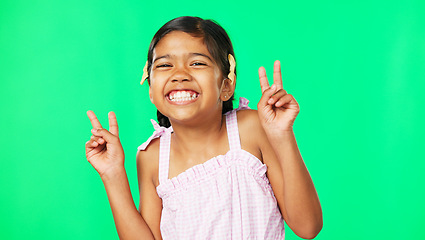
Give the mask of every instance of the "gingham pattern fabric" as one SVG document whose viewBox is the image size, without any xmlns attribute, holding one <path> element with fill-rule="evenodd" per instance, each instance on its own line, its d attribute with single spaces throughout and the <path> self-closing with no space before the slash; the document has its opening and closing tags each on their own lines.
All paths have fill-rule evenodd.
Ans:
<svg viewBox="0 0 425 240">
<path fill-rule="evenodd" d="M 153 139 L 161 137 L 162 135 L 166 135 L 163 133 L 170 135 L 173 130 L 172 126 L 171 126 L 168 128 L 163 127 L 158 124 L 155 120 L 151 119 L 151 122 L 155 130 L 153 134 L 148 138 L 148 140 L 138 147 L 138 151 L 145 150 L 149 144 Z"/>
<path fill-rule="evenodd" d="M 238 110 L 247 108 L 248 100 L 241 98 L 240 107 L 226 114 L 226 124 L 230 150 L 224 155 L 220 155 L 187 170 L 172 179 L 168 179 L 168 172 L 171 129 L 157 127 L 152 136 L 161 137 L 160 142 L 159 177 L 160 184 L 157 188 L 157 192 L 163 203 L 160 227 L 163 239 L 274 239 L 284 239 L 284 225 L 282 216 L 278 208 L 277 203 L 269 182 L 266 176 L 267 166 L 254 156 L 241 148 L 236 115 Z M 144 147 L 138 147 L 142 151 L 154 137 L 150 137 Z"/>
</svg>

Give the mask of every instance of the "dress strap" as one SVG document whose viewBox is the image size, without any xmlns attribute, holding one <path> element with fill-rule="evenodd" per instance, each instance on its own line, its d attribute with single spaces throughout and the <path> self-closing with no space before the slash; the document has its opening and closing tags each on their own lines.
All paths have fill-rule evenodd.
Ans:
<svg viewBox="0 0 425 240">
<path fill-rule="evenodd" d="M 247 99 L 240 97 L 239 106 L 238 108 L 226 113 L 226 122 L 227 132 L 229 143 L 230 150 L 234 150 L 241 149 L 240 137 L 238 128 L 237 119 L 237 111 L 244 109 L 249 109 L 248 105 L 249 101 Z"/>
<path fill-rule="evenodd" d="M 145 150 L 152 140 L 156 138 L 160 138 L 166 132 L 173 132 L 173 129 L 171 125 L 169 128 L 161 127 L 155 120 L 151 119 L 151 122 L 155 130 L 154 131 L 152 135 L 142 144 L 138 147 L 138 150 L 141 151 Z"/>
<path fill-rule="evenodd" d="M 158 175 L 159 183 L 160 184 L 164 183 L 168 178 L 169 172 L 169 160 L 170 152 L 171 132 L 167 131 L 160 139 L 159 161 L 159 171 Z"/>
<path fill-rule="evenodd" d="M 159 176 L 158 176 L 160 184 L 166 180 L 168 179 L 169 163 L 170 145 L 171 133 L 173 132 L 173 128 L 171 126 L 168 128 L 163 127 L 159 125 L 156 121 L 152 120 L 151 121 L 155 130 L 152 135 L 148 138 L 148 140 L 138 147 L 138 150 L 141 151 L 145 150 L 151 141 L 156 138 L 160 138 L 159 162 Z"/>
</svg>

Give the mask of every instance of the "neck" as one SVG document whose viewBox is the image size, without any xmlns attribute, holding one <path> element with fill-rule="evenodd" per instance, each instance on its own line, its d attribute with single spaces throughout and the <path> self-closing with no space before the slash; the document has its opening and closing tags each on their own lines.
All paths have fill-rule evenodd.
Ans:
<svg viewBox="0 0 425 240">
<path fill-rule="evenodd" d="M 195 124 L 175 122 L 171 122 L 174 131 L 173 138 L 173 145 L 182 151 L 191 152 L 195 149 L 201 151 L 206 148 L 212 144 L 216 144 L 223 136 L 224 131 L 226 131 L 225 125 L 224 116 L 221 113 L 217 114 L 213 114 L 213 117 L 211 117 Z"/>
</svg>

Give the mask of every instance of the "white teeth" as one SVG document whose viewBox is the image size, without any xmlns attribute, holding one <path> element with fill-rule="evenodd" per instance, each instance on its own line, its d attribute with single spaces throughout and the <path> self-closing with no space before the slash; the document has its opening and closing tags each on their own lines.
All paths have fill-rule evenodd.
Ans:
<svg viewBox="0 0 425 240">
<path fill-rule="evenodd" d="M 170 94 L 169 99 L 174 102 L 185 101 L 189 101 L 194 99 L 198 96 L 197 95 L 196 93 L 190 94 L 190 92 L 184 91 L 179 91 L 173 95 L 171 95 Z"/>
</svg>

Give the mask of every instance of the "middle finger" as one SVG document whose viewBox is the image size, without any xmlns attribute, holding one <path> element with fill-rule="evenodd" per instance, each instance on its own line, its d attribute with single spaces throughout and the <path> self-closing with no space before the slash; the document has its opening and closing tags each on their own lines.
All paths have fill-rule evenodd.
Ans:
<svg viewBox="0 0 425 240">
<path fill-rule="evenodd" d="M 274 84 L 275 86 L 276 84 L 277 90 L 283 89 L 282 77 L 281 72 L 281 68 L 280 61 L 278 60 L 276 60 L 274 64 L 274 68 L 273 77 Z"/>
</svg>

